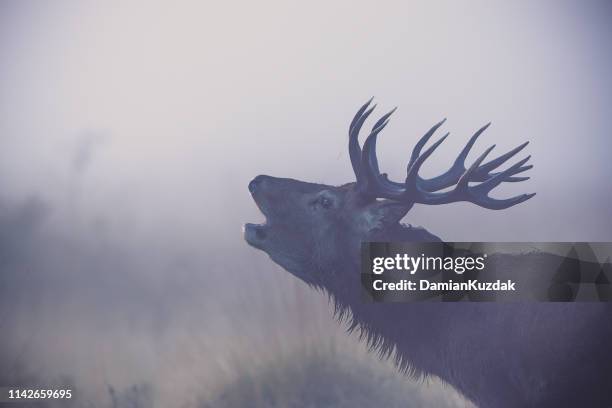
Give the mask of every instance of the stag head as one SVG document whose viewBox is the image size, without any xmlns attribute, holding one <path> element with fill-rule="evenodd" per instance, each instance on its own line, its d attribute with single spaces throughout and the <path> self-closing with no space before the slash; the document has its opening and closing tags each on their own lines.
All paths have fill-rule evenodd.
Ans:
<svg viewBox="0 0 612 408">
<path fill-rule="evenodd" d="M 389 180 L 386 174 L 380 173 L 376 152 L 377 136 L 385 127 L 395 109 L 384 115 L 374 124 L 362 148 L 358 140 L 361 128 L 374 109 L 370 100 L 359 109 L 349 127 L 349 154 L 356 181 L 338 187 L 260 175 L 249 183 L 249 189 L 257 205 L 266 218 L 264 224 L 246 224 L 244 235 L 249 245 L 264 251 L 277 263 L 293 274 L 309 283 L 326 286 L 334 271 L 348 270 L 347 262 L 359 260 L 358 253 L 360 241 L 436 241 L 440 239 L 423 229 L 399 224 L 414 204 L 436 205 L 462 201 L 467 201 L 488 209 L 500 210 L 522 203 L 536 194 L 525 194 L 505 199 L 490 198 L 488 193 L 503 182 L 520 182 L 530 178 L 516 175 L 531 169 L 532 165 L 526 165 L 530 155 L 502 171 L 493 172 L 526 147 L 527 142 L 496 158 L 483 163 L 495 146 L 488 147 L 468 168 L 465 163 L 468 154 L 480 135 L 486 130 L 489 124 L 482 127 L 472 136 L 449 169 L 437 177 L 425 179 L 418 176 L 421 166 L 447 137 L 448 133 L 423 151 L 425 146 L 444 121 L 437 123 L 416 143 L 408 164 L 406 179 L 400 183 Z"/>
</svg>

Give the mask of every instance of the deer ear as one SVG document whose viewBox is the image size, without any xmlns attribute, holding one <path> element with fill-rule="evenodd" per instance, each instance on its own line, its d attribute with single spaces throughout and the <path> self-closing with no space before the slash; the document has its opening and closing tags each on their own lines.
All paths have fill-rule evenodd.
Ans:
<svg viewBox="0 0 612 408">
<path fill-rule="evenodd" d="M 364 216 L 366 227 L 369 231 L 380 229 L 399 223 L 403 217 L 407 214 L 411 207 L 405 204 L 384 200 L 386 201 L 377 201 L 367 206 L 364 212 Z"/>
</svg>

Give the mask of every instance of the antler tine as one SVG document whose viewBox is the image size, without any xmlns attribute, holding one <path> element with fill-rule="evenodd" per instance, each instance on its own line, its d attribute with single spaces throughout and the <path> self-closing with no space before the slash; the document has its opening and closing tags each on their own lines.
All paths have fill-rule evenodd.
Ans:
<svg viewBox="0 0 612 408">
<path fill-rule="evenodd" d="M 358 186 L 363 190 L 369 190 L 373 192 L 382 192 L 378 190 L 382 187 L 381 180 L 376 152 L 376 147 L 377 135 L 385 128 L 388 123 L 390 116 L 396 111 L 397 107 L 396 107 L 379 119 L 373 127 L 364 144 L 361 159 L 361 165 L 359 175 L 357 179 Z"/>
<path fill-rule="evenodd" d="M 488 155 L 496 146 L 495 144 L 491 146 L 483 153 L 478 158 L 464 173 L 459 179 L 457 183 L 458 189 L 465 191 L 467 191 L 469 187 L 469 182 L 471 181 L 471 177 L 476 170 Z"/>
<path fill-rule="evenodd" d="M 528 200 L 536 195 L 536 193 L 531 193 L 529 194 L 524 194 L 510 198 L 506 199 L 494 199 L 487 196 L 481 201 L 477 203 L 480 206 L 489 209 L 496 210 L 500 210 L 508 208 L 516 205 Z"/>
<path fill-rule="evenodd" d="M 495 173 L 491 174 L 490 172 L 498 167 L 514 156 L 525 148 L 529 143 L 529 141 L 527 141 L 522 144 L 495 159 L 492 160 L 479 167 L 475 173 L 473 181 L 485 181 L 490 177 L 500 173 Z M 509 181 L 516 181 L 516 179 L 506 180 Z"/>
<path fill-rule="evenodd" d="M 384 128 L 388 122 L 389 117 L 399 108 L 395 107 L 393 109 L 386 114 L 381 117 L 375 124 L 372 129 L 373 130 L 374 130 L 381 126 Z"/>
<path fill-rule="evenodd" d="M 449 135 L 449 133 L 447 133 L 436 142 L 422 154 L 416 158 L 412 164 L 409 164 L 407 171 L 406 184 L 410 183 L 419 184 L 419 187 L 423 187 L 420 185 L 422 179 L 418 176 L 418 172 L 421 166 L 424 162 L 435 150 Z"/>
<path fill-rule="evenodd" d="M 349 155 L 354 173 L 357 179 L 359 178 L 359 174 L 362 154 L 358 139 L 360 130 L 364 122 L 376 107 L 376 104 L 366 111 L 373 99 L 373 97 L 365 103 L 357 112 L 350 124 L 349 129 Z"/>
<path fill-rule="evenodd" d="M 529 160 L 531 156 L 527 156 L 527 157 L 521 160 L 512 166 L 505 170 L 496 174 L 485 181 L 481 183 L 474 188 L 474 191 L 488 192 L 503 182 L 508 180 L 512 176 L 519 173 L 526 171 L 534 167 L 532 165 L 522 166 Z M 530 178 L 529 177 L 519 177 L 525 180 Z"/>
<path fill-rule="evenodd" d="M 445 118 L 433 126 L 429 131 L 425 133 L 417 143 L 414 148 L 409 162 L 408 167 L 409 168 L 419 156 L 422 149 L 431 137 L 437 130 L 441 126 L 445 123 L 446 119 Z"/>
<path fill-rule="evenodd" d="M 465 160 L 480 135 L 492 124 L 489 122 L 478 130 L 474 134 L 467 143 L 457 157 L 451 168 L 441 175 L 430 179 L 419 179 L 420 183 L 423 189 L 429 191 L 435 191 L 454 185 L 464 173 L 466 171 Z"/>
<path fill-rule="evenodd" d="M 349 132 L 351 132 L 355 124 L 358 120 L 363 114 L 371 102 L 373 101 L 374 97 L 371 97 L 365 104 L 360 107 L 360 108 L 356 113 L 350 124 L 349 128 Z"/>
</svg>

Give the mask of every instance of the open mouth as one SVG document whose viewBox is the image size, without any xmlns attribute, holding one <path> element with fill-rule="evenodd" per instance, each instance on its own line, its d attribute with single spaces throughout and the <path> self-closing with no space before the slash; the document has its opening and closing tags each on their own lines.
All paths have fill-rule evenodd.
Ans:
<svg viewBox="0 0 612 408">
<path fill-rule="evenodd" d="M 250 223 L 246 223 L 243 228 L 245 240 L 250 244 L 254 246 L 258 246 L 265 241 L 268 235 L 268 227 L 267 223 L 257 224 Z"/>
<path fill-rule="evenodd" d="M 267 218 L 267 212 L 265 206 L 263 206 L 258 198 L 257 189 L 263 177 L 259 176 L 250 182 L 248 187 L 255 203 L 261 212 L 266 218 L 264 222 L 259 224 L 253 223 L 248 223 L 244 224 L 243 229 L 244 238 L 248 244 L 262 250 L 262 246 L 268 237 L 270 229 Z"/>
</svg>

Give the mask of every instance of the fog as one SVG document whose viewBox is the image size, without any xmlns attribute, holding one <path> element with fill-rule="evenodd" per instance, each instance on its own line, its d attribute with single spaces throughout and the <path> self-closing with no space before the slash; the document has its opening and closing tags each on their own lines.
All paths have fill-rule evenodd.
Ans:
<svg viewBox="0 0 612 408">
<path fill-rule="evenodd" d="M 338 185 L 353 180 L 347 152 L 347 127 L 358 107 L 373 95 L 379 104 L 379 115 L 396 106 L 400 107 L 378 141 L 381 168 L 400 180 L 414 143 L 434 123 L 447 116 L 443 131 L 452 133 L 423 169 L 426 176 L 445 170 L 474 130 L 491 121 L 470 159 L 495 142 L 498 155 L 529 139 L 533 179 L 499 189 L 498 197 L 536 191 L 536 197 L 521 205 L 498 213 L 463 203 L 435 207 L 415 206 L 404 221 L 423 226 L 449 241 L 612 241 L 609 113 L 612 107 L 609 5 L 604 1 L 484 2 L 244 2 L 52 2 L 5 1 L 0 7 L 0 383 L 72 384 L 81 399 L 101 407 L 112 404 L 111 387 L 124 398 L 134 384 L 157 406 L 222 406 L 219 395 L 252 392 L 260 397 L 268 382 L 280 388 L 316 381 L 352 396 L 371 378 L 389 387 L 387 407 L 405 398 L 417 406 L 463 406 L 467 404 L 446 387 L 418 384 L 396 373 L 391 363 L 380 361 L 333 319 L 326 295 L 313 291 L 244 243 L 240 225 L 263 220 L 245 187 L 256 174 L 267 174 Z M 365 375 L 355 380 L 349 373 L 358 371 Z"/>
</svg>

